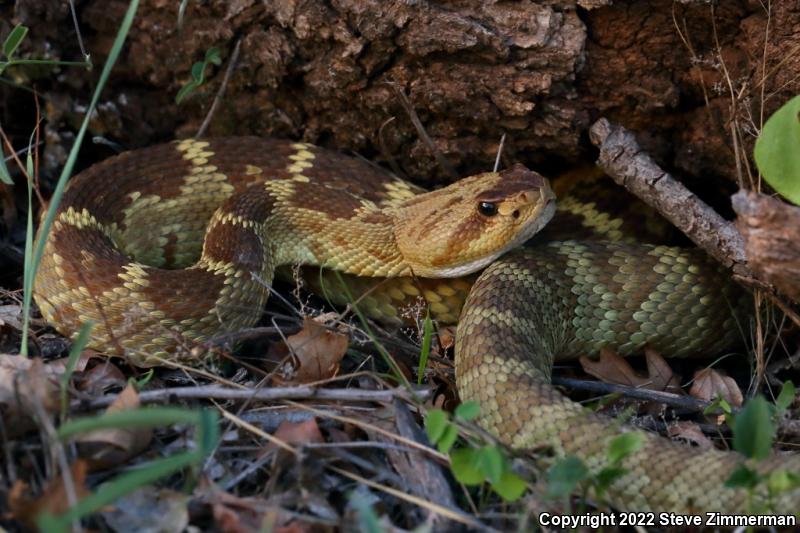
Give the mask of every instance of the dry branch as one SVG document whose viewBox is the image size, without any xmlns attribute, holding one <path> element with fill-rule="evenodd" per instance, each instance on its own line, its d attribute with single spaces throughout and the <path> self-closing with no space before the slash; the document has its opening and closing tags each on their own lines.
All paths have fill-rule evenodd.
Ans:
<svg viewBox="0 0 800 533">
<path fill-rule="evenodd" d="M 274 401 L 307 399 L 337 401 L 391 402 L 397 398 L 410 399 L 412 394 L 404 388 L 398 388 L 386 390 L 330 389 L 309 386 L 264 388 L 258 389 L 235 389 L 213 385 L 206 386 L 180 387 L 140 392 L 140 402 L 145 403 L 172 401 L 180 399 L 207 399 L 245 401 Z M 113 402 L 116 396 L 105 396 L 86 402 L 79 400 L 73 403 L 73 407 L 84 410 L 105 407 Z M 423 400 L 430 395 L 430 389 L 417 389 L 412 393 Z"/>
<path fill-rule="evenodd" d="M 622 127 L 611 123 L 605 119 L 599 119 L 590 129 L 591 140 L 600 150 L 598 164 L 619 184 L 654 208 L 706 252 L 727 267 L 732 267 L 735 274 L 745 278 L 753 278 L 753 273 L 747 265 L 743 238 L 733 223 L 727 221 L 669 174 L 658 166 L 649 155 L 642 151 L 633 134 Z"/>
<path fill-rule="evenodd" d="M 751 192 L 741 191 L 732 197 L 733 207 L 738 216 L 737 226 L 744 236 L 746 253 L 749 260 L 749 266 L 761 279 L 772 284 L 795 302 L 800 302 L 800 208 L 789 205 L 779 200 Z"/>
</svg>

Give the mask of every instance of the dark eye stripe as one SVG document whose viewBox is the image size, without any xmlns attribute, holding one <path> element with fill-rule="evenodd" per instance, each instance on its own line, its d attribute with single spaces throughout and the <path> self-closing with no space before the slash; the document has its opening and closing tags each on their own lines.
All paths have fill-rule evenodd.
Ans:
<svg viewBox="0 0 800 533">
<path fill-rule="evenodd" d="M 481 201 L 478 206 L 478 210 L 480 214 L 487 217 L 491 217 L 497 214 L 497 206 L 494 202 Z"/>
</svg>

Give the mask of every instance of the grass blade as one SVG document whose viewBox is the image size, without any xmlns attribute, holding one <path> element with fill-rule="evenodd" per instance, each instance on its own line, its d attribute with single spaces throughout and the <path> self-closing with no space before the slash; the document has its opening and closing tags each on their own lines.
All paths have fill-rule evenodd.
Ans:
<svg viewBox="0 0 800 533">
<path fill-rule="evenodd" d="M 61 200 L 67 181 L 73 170 L 79 149 L 85 136 L 91 117 L 97 105 L 100 95 L 108 80 L 111 71 L 118 58 L 131 26 L 139 4 L 139 0 L 131 0 L 99 78 L 97 85 L 76 138 L 60 176 L 50 201 L 49 207 L 39 229 L 40 237 L 33 250 L 31 261 L 25 265 L 23 307 L 23 331 L 20 351 L 20 355 L 28 356 L 27 342 L 29 333 L 29 322 L 33 283 L 37 269 L 40 263 L 47 235 L 53 223 L 56 211 Z"/>
<path fill-rule="evenodd" d="M 417 384 L 421 386 L 430 351 L 433 331 L 433 325 L 430 316 L 430 310 L 427 310 L 423 325 L 423 333 L 418 372 Z"/>
</svg>

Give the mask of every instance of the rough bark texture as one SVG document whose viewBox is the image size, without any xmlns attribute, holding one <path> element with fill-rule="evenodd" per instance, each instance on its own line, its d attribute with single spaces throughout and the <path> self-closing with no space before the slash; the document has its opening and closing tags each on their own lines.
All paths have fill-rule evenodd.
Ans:
<svg viewBox="0 0 800 533">
<path fill-rule="evenodd" d="M 800 43 L 800 7 L 790 1 L 773 2 L 770 16 L 756 0 L 720 2 L 714 15 L 706 2 L 638 1 L 622 2 L 555 0 L 546 3 L 469 0 L 442 2 L 387 0 L 245 0 L 188 2 L 182 30 L 177 28 L 177 1 L 149 0 L 141 4 L 125 53 L 106 91 L 92 131 L 128 148 L 196 133 L 228 66 L 209 67 L 207 83 L 185 105 L 174 105 L 174 95 L 189 78 L 190 67 L 213 45 L 220 49 L 225 62 L 240 38 L 242 51 L 223 100 L 211 122 L 209 135 L 254 134 L 299 138 L 374 157 L 380 153 L 397 158 L 408 174 L 422 181 L 444 177 L 427 148 L 420 140 L 391 86 L 406 92 L 436 146 L 462 174 L 490 167 L 502 133 L 506 132 L 505 159 L 551 169 L 591 155 L 585 132 L 593 121 L 603 115 L 631 130 L 661 165 L 695 176 L 738 176 L 731 141 L 731 118 L 739 125 L 746 150 L 762 117 L 799 89 L 800 54 L 791 54 Z M 38 68 L 12 71 L 19 82 L 39 88 L 46 100 L 48 137 L 46 169 L 58 167 L 100 70 Z M 66 1 L 21 0 L 0 9 L 0 36 L 16 21 L 33 28 L 20 54 L 76 59 L 80 56 Z M 102 64 L 127 3 L 121 0 L 86 0 L 77 4 L 80 27 L 96 66 Z M 33 113 L 29 93 L 1 86 L 2 121 L 21 144 L 28 137 Z"/>
<path fill-rule="evenodd" d="M 761 279 L 772 284 L 795 302 L 800 303 L 800 207 L 791 206 L 774 198 L 754 193 L 748 193 L 743 191 L 733 196 L 733 206 L 738 215 L 737 226 L 745 239 L 745 249 L 749 265 Z"/>
</svg>

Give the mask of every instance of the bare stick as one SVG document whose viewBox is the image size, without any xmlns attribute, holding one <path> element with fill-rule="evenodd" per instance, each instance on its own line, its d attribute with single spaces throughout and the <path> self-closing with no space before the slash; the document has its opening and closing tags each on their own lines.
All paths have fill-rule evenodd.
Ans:
<svg viewBox="0 0 800 533">
<path fill-rule="evenodd" d="M 755 277 L 746 263 L 743 237 L 732 223 L 727 221 L 670 175 L 659 167 L 639 146 L 633 134 L 622 127 L 611 123 L 605 119 L 600 119 L 590 128 L 590 138 L 600 151 L 598 164 L 619 184 L 654 208 L 711 256 L 727 267 L 732 267 L 735 273 L 744 278 Z"/>
<path fill-rule="evenodd" d="M 210 124 L 210 122 L 224 94 L 227 85 L 234 69 L 237 63 L 241 44 L 241 37 L 236 43 L 233 51 L 230 57 L 228 65 L 220 87 L 204 120 L 197 132 L 195 138 L 200 138 L 204 135 Z"/>
<path fill-rule="evenodd" d="M 426 130 L 404 90 L 403 90 L 395 83 L 388 83 L 389 86 L 395 93 L 402 106 L 408 115 L 420 138 L 435 158 L 440 167 L 454 180 L 458 179 L 458 175 L 453 167 L 445 157 L 440 152 L 436 147 Z"/>
<path fill-rule="evenodd" d="M 562 377 L 553 377 L 552 382 L 557 385 L 567 386 L 574 389 L 610 394 L 617 393 L 623 396 L 640 400 L 658 402 L 674 407 L 686 409 L 697 412 L 701 412 L 709 406 L 711 402 L 701 400 L 688 396 L 683 396 L 672 393 L 657 391 L 601 382 Z"/>
<path fill-rule="evenodd" d="M 180 387 L 141 392 L 140 397 L 141 403 L 151 403 L 184 399 L 248 400 L 261 401 L 272 401 L 309 399 L 335 401 L 391 402 L 396 398 L 408 399 L 412 396 L 404 387 L 386 390 L 328 389 L 306 386 L 263 388 L 255 390 L 251 389 L 235 389 L 213 385 L 208 386 Z M 101 408 L 111 404 L 116 396 L 105 396 L 85 402 L 78 400 L 71 403 L 73 408 L 86 410 Z M 412 392 L 423 400 L 431 394 L 431 389 L 416 389 Z"/>
</svg>

